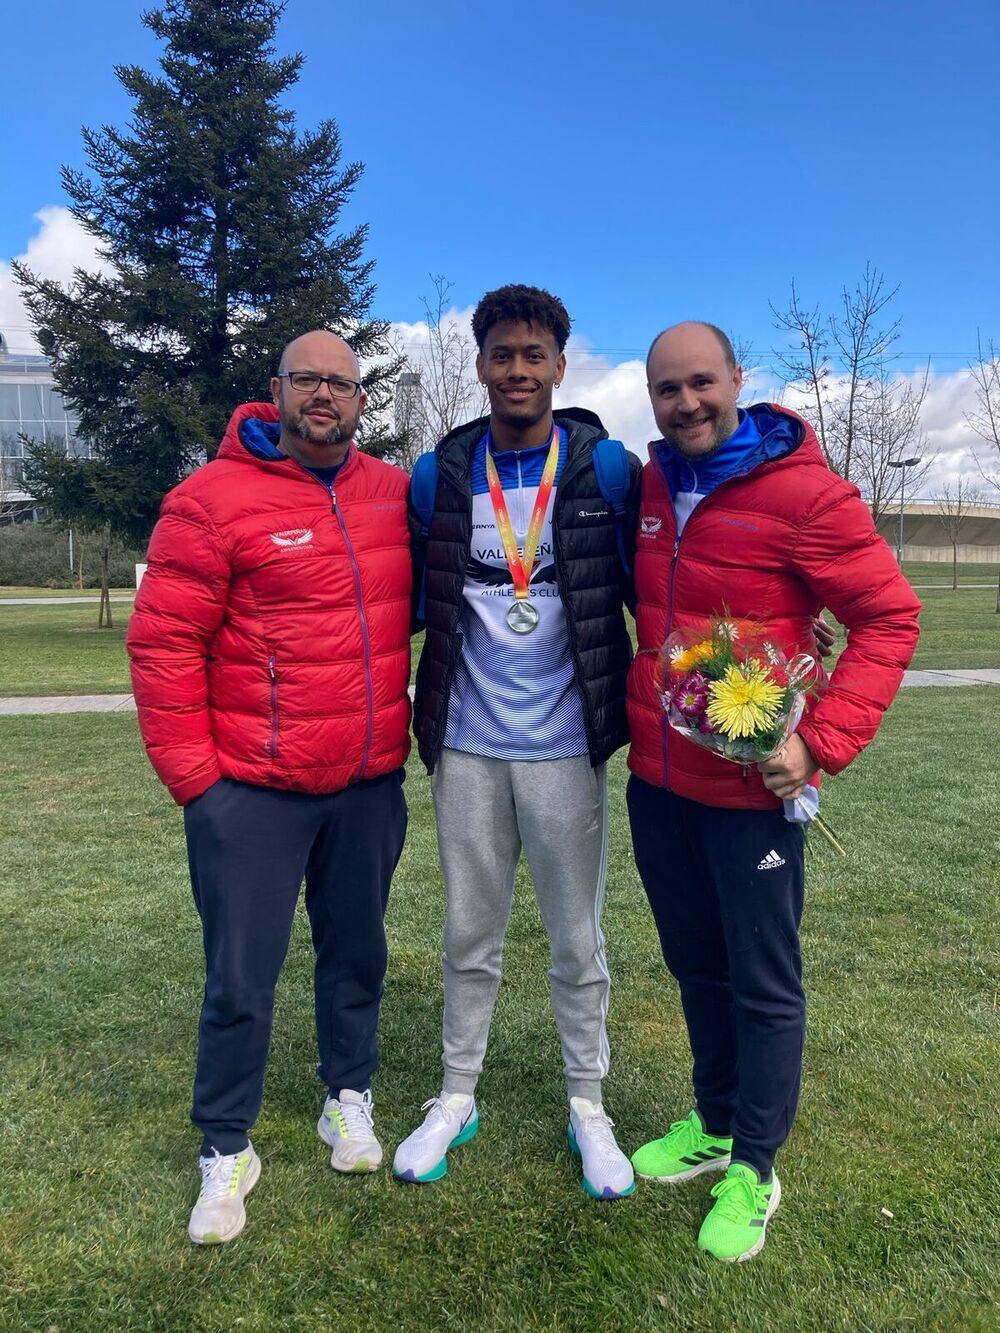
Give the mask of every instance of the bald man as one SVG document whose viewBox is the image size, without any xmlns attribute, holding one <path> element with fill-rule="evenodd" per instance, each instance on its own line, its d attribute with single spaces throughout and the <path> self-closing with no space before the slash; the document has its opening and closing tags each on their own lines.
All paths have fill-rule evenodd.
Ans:
<svg viewBox="0 0 1000 1333">
<path fill-rule="evenodd" d="M 204 937 L 206 981 L 200 1022 L 192 1120 L 201 1132 L 201 1189 L 187 1232 L 197 1245 L 231 1241 L 245 1225 L 244 1199 L 257 1182 L 261 1164 L 248 1138 L 261 1104 L 275 989 L 303 880 L 314 945 L 318 1073 L 328 1092 L 318 1128 L 338 1172 L 375 1171 L 383 1155 L 374 1130 L 370 1083 L 378 1061 L 376 1031 L 386 963 L 383 915 L 407 825 L 402 770 L 408 751 L 410 570 L 405 473 L 358 451 L 353 439 L 366 402 L 355 354 L 345 341 L 316 330 L 287 345 L 270 385 L 272 402 L 246 404 L 234 412 L 216 459 L 187 478 L 165 497 L 127 636 L 140 728 L 152 764 L 183 811 L 191 878 Z"/>
<path fill-rule="evenodd" d="M 791 1128 L 799 1096 L 805 1020 L 799 929 L 804 897 L 804 828 L 787 817 L 783 804 L 818 784 L 819 770 L 837 774 L 871 741 L 916 646 L 919 604 L 855 487 L 829 470 L 812 428 L 793 412 L 769 403 L 737 408 L 743 378 L 728 338 L 714 325 L 686 321 L 655 338 L 647 360 L 648 389 L 659 432 L 643 474 L 636 572 L 638 649 L 627 684 L 630 733 L 628 804 L 636 861 L 658 929 L 665 963 L 678 983 L 693 1059 L 694 1108 L 632 1156 L 636 1173 L 669 1185 L 724 1170 L 698 1237 L 699 1248 L 724 1261 L 743 1261 L 759 1252 L 782 1191 L 773 1163 Z M 771 759 L 743 768 L 694 745 L 665 725 L 655 677 L 656 656 L 668 632 L 722 614 L 762 621 L 789 656 L 815 652 L 813 618 L 826 606 L 847 629 L 847 643 L 823 695 L 811 703 L 797 731 Z"/>
</svg>

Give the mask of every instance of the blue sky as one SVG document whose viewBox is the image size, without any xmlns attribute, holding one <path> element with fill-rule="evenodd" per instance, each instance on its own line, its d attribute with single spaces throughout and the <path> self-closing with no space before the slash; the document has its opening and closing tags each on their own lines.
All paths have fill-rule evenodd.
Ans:
<svg viewBox="0 0 1000 1333">
<path fill-rule="evenodd" d="M 1000 56 L 1000 4 L 995 0 L 843 0 L 837 5 L 785 0 L 597 4 L 592 2 L 495 7 L 449 1 L 420 7 L 389 0 L 362 8 L 289 0 L 279 31 L 279 51 L 302 50 L 306 69 L 289 96 L 301 129 L 332 116 L 341 129 L 345 158 L 368 164 L 343 223 L 367 222 L 378 290 L 373 313 L 400 325 L 419 320 L 432 273 L 446 275 L 461 319 L 484 291 L 509 280 L 538 283 L 562 296 L 575 322 L 568 389 L 637 448 L 653 433 L 638 358 L 657 329 L 683 317 L 708 318 L 754 346 L 760 394 L 778 341 L 767 303 L 783 304 L 793 278 L 804 303 L 829 309 L 870 261 L 901 289 L 893 310 L 902 322 L 897 368 L 911 373 L 930 356 L 934 385 L 922 418 L 931 445 L 964 471 L 974 468 L 964 416 L 971 406 L 962 373 L 978 336 L 1000 338 L 996 87 Z M 112 71 L 119 61 L 155 65 L 159 49 L 133 0 L 101 0 L 72 10 L 61 0 L 34 0 L 7 19 L 18 57 L 6 60 L 0 166 L 0 324 L 14 346 L 29 336 L 5 260 L 22 255 L 51 276 L 67 276 L 82 244 L 60 209 L 60 165 L 84 166 L 80 125 L 125 124 L 130 106 Z"/>
</svg>

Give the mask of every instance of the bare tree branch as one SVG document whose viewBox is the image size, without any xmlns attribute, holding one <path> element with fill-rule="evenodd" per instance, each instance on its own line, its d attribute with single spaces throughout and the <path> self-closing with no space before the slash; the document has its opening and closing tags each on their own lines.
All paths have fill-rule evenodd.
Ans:
<svg viewBox="0 0 1000 1333">
<path fill-rule="evenodd" d="M 991 338 L 984 347 L 981 335 L 977 332 L 977 360 L 970 368 L 973 379 L 976 405 L 974 411 L 966 416 L 966 422 L 986 446 L 985 451 L 977 448 L 974 455 L 981 477 L 1000 492 L 1000 351 Z M 996 612 L 1000 615 L 1000 578 L 998 578 Z"/>
<path fill-rule="evenodd" d="M 814 411 L 809 412 L 828 463 L 833 468 L 834 463 L 828 446 L 825 415 L 826 403 L 826 386 L 830 371 L 826 348 L 825 321 L 821 318 L 818 306 L 808 311 L 800 304 L 793 279 L 788 307 L 781 311 L 769 303 L 777 328 L 787 330 L 797 340 L 792 352 L 773 349 L 786 386 L 793 383 L 803 385 L 813 401 Z"/>
<path fill-rule="evenodd" d="M 940 509 L 939 520 L 945 531 L 952 549 L 953 579 L 952 588 L 958 590 L 958 546 L 964 519 L 968 516 L 970 509 L 983 503 L 983 492 L 966 478 L 959 476 L 954 483 L 945 482 L 937 499 Z"/>
<path fill-rule="evenodd" d="M 926 437 L 920 426 L 920 414 L 929 384 L 929 366 L 919 381 L 899 376 L 891 377 L 884 366 L 875 366 L 873 375 L 860 383 L 852 404 L 847 396 L 837 404 L 838 427 L 843 416 L 852 411 L 853 450 L 856 483 L 870 506 L 876 522 L 904 492 L 914 496 L 918 493 L 935 458 L 926 454 Z M 920 456 L 920 463 L 904 469 L 898 465 L 904 457 Z"/>
<path fill-rule="evenodd" d="M 838 350 L 848 378 L 848 388 L 844 410 L 839 416 L 841 429 L 836 451 L 839 456 L 841 473 L 848 480 L 852 476 L 856 410 L 865 391 L 865 381 L 881 368 L 886 352 L 899 335 L 899 320 L 884 328 L 877 327 L 878 317 L 899 291 L 899 286 L 886 290 L 884 276 L 868 262 L 860 280 L 850 292 L 845 286 L 841 292 L 842 314 L 829 318 L 829 331 L 833 344 Z"/>
<path fill-rule="evenodd" d="M 405 458 L 399 457 L 400 464 L 411 471 L 416 458 L 464 421 L 484 414 L 486 410 L 486 393 L 475 374 L 475 343 L 471 334 L 453 316 L 449 299 L 453 284 L 442 275 L 430 275 L 434 294 L 421 300 L 428 329 L 428 344 L 418 350 L 398 348 L 406 360 L 402 384 L 397 392 L 397 431 L 401 423 L 408 436 Z"/>
</svg>

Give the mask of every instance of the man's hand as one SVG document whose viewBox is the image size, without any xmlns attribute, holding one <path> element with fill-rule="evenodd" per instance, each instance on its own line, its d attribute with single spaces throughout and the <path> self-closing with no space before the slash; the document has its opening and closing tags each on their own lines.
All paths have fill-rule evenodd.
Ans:
<svg viewBox="0 0 1000 1333">
<path fill-rule="evenodd" d="M 832 653 L 834 644 L 836 640 L 836 631 L 824 618 L 822 614 L 814 618 L 812 625 L 818 656 L 822 658 L 829 657 Z"/>
<path fill-rule="evenodd" d="M 776 754 L 757 766 L 763 777 L 764 785 L 780 799 L 794 799 L 800 795 L 811 777 L 817 772 L 819 767 L 805 743 L 797 734 L 793 734 Z"/>
</svg>

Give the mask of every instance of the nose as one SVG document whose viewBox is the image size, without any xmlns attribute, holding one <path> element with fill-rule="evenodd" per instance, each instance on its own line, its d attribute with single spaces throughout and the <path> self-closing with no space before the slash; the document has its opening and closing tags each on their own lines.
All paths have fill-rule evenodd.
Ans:
<svg viewBox="0 0 1000 1333">
<path fill-rule="evenodd" d="M 313 399 L 324 397 L 332 401 L 333 395 L 328 381 L 324 379 L 319 384 L 313 394 Z"/>
<path fill-rule="evenodd" d="M 697 396 L 689 386 L 682 386 L 679 391 L 677 397 L 677 406 L 678 410 L 684 413 L 690 413 L 695 411 L 698 406 L 698 400 Z"/>
</svg>

